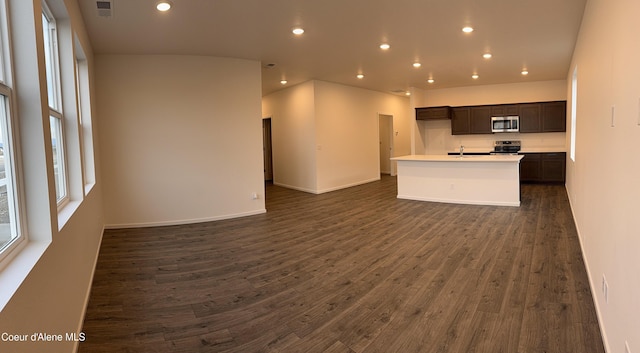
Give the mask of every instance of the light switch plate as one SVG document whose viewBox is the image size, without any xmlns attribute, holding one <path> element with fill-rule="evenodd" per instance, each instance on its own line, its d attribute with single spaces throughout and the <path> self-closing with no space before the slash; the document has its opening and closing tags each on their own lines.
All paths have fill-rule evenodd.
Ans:
<svg viewBox="0 0 640 353">
<path fill-rule="evenodd" d="M 615 105 L 612 105 L 611 108 L 611 127 L 615 127 Z"/>
</svg>

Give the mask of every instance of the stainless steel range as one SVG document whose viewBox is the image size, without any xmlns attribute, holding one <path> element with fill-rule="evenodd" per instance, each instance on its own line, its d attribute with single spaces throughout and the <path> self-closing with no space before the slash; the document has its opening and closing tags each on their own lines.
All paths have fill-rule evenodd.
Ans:
<svg viewBox="0 0 640 353">
<path fill-rule="evenodd" d="M 494 155 L 503 154 L 517 154 L 521 149 L 521 140 L 504 140 L 502 141 L 494 141 L 494 150 L 490 154 Z"/>
</svg>

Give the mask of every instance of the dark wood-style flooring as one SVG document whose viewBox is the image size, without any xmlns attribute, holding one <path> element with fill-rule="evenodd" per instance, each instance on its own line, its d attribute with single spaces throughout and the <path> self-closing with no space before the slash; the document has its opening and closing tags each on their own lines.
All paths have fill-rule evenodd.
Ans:
<svg viewBox="0 0 640 353">
<path fill-rule="evenodd" d="M 320 195 L 315 195 L 267 185 L 267 214 L 237 219 L 189 225 L 139 229 L 107 230 L 104 236 L 84 325 L 85 339 L 78 352 L 394 352 L 581 353 L 604 352 L 589 285 L 564 187 L 556 185 L 523 185 L 521 208 L 442 204 L 396 199 L 396 178 L 383 176 L 381 181 Z"/>
</svg>

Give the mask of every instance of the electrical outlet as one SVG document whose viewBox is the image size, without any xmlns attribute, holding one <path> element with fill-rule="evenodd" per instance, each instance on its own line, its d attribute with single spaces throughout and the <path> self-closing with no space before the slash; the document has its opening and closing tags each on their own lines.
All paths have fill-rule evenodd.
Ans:
<svg viewBox="0 0 640 353">
<path fill-rule="evenodd" d="M 253 198 L 251 199 L 257 200 L 255 199 L 259 199 L 259 194 L 255 192 L 253 193 L 252 193 L 251 197 Z"/>
</svg>

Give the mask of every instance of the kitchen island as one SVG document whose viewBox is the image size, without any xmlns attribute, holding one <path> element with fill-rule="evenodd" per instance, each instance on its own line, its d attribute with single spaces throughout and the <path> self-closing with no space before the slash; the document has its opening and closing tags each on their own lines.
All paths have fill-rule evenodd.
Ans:
<svg viewBox="0 0 640 353">
<path fill-rule="evenodd" d="M 425 201 L 468 204 L 508 206 L 520 206 L 520 198 L 519 164 L 523 156 L 519 155 L 466 155 L 462 156 L 436 155 L 409 155 L 391 158 L 397 165 L 398 198 Z"/>
</svg>

